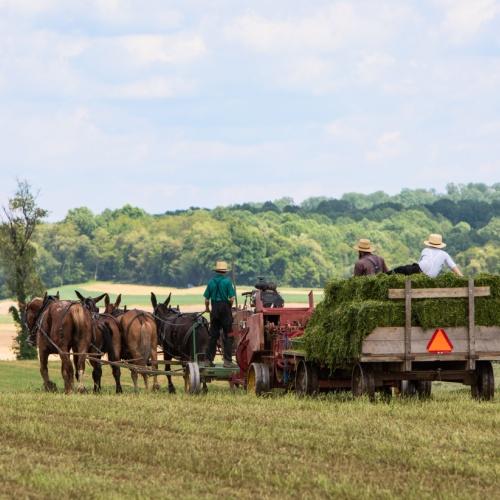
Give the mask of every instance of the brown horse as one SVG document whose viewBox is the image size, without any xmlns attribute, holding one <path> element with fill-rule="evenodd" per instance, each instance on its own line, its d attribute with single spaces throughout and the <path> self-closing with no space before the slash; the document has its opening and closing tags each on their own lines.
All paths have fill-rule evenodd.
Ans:
<svg viewBox="0 0 500 500">
<path fill-rule="evenodd" d="M 55 391 L 56 385 L 49 379 L 48 368 L 48 355 L 53 354 L 59 354 L 61 361 L 61 369 L 66 393 L 73 392 L 74 372 L 70 357 L 70 352 L 77 353 L 76 369 L 78 377 L 78 391 L 85 391 L 83 380 L 86 357 L 92 341 L 93 324 L 90 312 L 78 302 L 72 301 L 48 300 L 47 296 L 41 299 L 36 297 L 27 305 L 27 324 L 30 330 L 36 329 L 40 366 L 40 371 L 44 384 L 44 388 L 48 391 Z"/>
<path fill-rule="evenodd" d="M 102 368 L 102 363 L 99 361 L 103 354 L 107 354 L 108 360 L 113 362 L 120 361 L 121 357 L 121 333 L 118 320 L 110 314 L 100 314 L 96 303 L 104 297 L 106 308 L 109 303 L 109 297 L 107 293 L 95 298 L 90 297 L 84 298 L 77 290 L 75 292 L 83 306 L 91 312 L 94 322 L 94 337 L 89 352 L 93 354 L 89 359 L 93 369 L 92 374 L 94 385 L 94 392 L 100 392 L 101 388 Z M 115 379 L 116 393 L 122 393 L 120 367 L 113 365 L 111 367 L 114 379 Z M 74 362 L 77 363 L 75 355 Z"/>
<path fill-rule="evenodd" d="M 154 370 L 158 370 L 157 353 L 157 331 L 156 324 L 151 314 L 140 310 L 135 309 L 124 312 L 119 316 L 119 321 L 122 333 L 122 359 L 129 362 L 134 365 L 145 367 L 150 364 Z M 135 391 L 139 390 L 137 385 L 138 373 L 135 369 L 131 369 L 131 374 Z M 157 373 L 153 374 L 153 390 L 159 390 L 160 387 L 157 381 Z M 147 373 L 142 373 L 146 389 L 148 389 L 148 377 Z"/>
<path fill-rule="evenodd" d="M 182 361 L 194 361 L 200 358 L 204 359 L 209 339 L 209 326 L 207 320 L 199 313 L 181 313 L 179 309 L 170 307 L 171 293 L 163 303 L 158 303 L 156 295 L 151 291 L 151 302 L 153 307 L 158 333 L 158 341 L 162 345 L 165 361 L 169 361 L 175 358 Z M 168 383 L 168 389 L 170 393 L 175 393 L 175 388 L 173 384 L 171 375 L 167 375 Z M 206 382 L 203 380 L 203 390 L 206 390 Z M 166 370 L 170 371 L 170 365 L 166 364 Z"/>
</svg>

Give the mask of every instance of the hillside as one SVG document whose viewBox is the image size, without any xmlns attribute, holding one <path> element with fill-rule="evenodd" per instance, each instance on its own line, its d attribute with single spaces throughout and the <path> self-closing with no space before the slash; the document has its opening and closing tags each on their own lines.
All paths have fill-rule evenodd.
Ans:
<svg viewBox="0 0 500 500">
<path fill-rule="evenodd" d="M 274 202 L 254 203 L 211 209 L 196 208 L 154 215 L 130 206 L 95 214 L 85 207 L 69 210 L 65 219 L 59 222 L 42 224 L 37 235 L 38 270 L 46 287 L 53 287 L 96 279 L 129 283 L 145 283 L 153 285 L 198 286 L 208 280 L 214 260 L 222 258 L 235 263 L 237 282 L 252 283 L 259 274 L 288 286 L 322 286 L 329 278 L 350 276 L 356 255 L 351 246 L 361 237 L 370 237 L 391 267 L 417 260 L 425 237 L 431 232 L 443 233 L 449 250 L 466 273 L 473 275 L 479 272 L 496 273 L 500 268 L 500 185 L 469 184 L 465 186 L 450 185 L 446 193 L 422 190 L 405 190 L 394 196 L 379 192 L 368 195 L 349 193 L 339 199 L 311 198 L 298 205 L 286 198 Z"/>
</svg>

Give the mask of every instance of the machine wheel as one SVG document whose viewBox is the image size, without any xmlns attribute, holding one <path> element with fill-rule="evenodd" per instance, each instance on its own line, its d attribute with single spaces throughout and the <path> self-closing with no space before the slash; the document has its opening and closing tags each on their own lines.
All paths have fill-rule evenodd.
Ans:
<svg viewBox="0 0 500 500">
<path fill-rule="evenodd" d="M 184 380 L 185 392 L 189 394 L 199 394 L 201 390 L 201 383 L 199 367 L 198 363 L 194 362 L 188 362 L 185 367 L 184 372 Z"/>
<path fill-rule="evenodd" d="M 352 392 L 355 397 L 359 397 L 366 394 L 372 402 L 375 398 L 375 380 L 373 368 L 366 364 L 359 363 L 354 366 L 352 374 Z"/>
<path fill-rule="evenodd" d="M 298 365 L 295 376 L 295 391 L 298 396 L 312 395 L 318 392 L 319 388 L 318 369 L 317 365 L 301 360 Z"/>
<path fill-rule="evenodd" d="M 494 396 L 494 375 L 492 365 L 490 361 L 477 361 L 474 376 L 474 380 L 471 386 L 472 395 L 475 399 L 484 400 L 491 400 Z"/>
<path fill-rule="evenodd" d="M 270 383 L 269 368 L 267 364 L 261 363 L 252 363 L 249 368 L 247 374 L 246 383 L 246 387 L 247 393 L 256 394 L 254 395 L 259 396 L 270 391 Z"/>
</svg>

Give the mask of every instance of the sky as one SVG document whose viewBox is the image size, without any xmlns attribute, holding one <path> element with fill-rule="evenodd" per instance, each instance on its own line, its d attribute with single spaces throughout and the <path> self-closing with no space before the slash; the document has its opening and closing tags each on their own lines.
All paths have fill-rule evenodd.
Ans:
<svg viewBox="0 0 500 500">
<path fill-rule="evenodd" d="M 195 206 L 210 207 L 248 201 L 265 201 L 288 196 L 299 202 L 311 196 L 340 197 L 344 192 L 398 192 L 403 188 L 432 188 L 443 191 L 448 183 L 482 182 L 490 184 L 500 181 L 500 0 L 356 0 L 352 1 L 292 0 L 181 0 L 0 0 L 0 204 L 5 205 L 15 189 L 17 179 L 27 179 L 39 194 L 39 204 L 50 210 L 53 221 L 63 218 L 68 209 L 85 205 L 97 212 L 129 203 L 155 213 Z"/>
</svg>

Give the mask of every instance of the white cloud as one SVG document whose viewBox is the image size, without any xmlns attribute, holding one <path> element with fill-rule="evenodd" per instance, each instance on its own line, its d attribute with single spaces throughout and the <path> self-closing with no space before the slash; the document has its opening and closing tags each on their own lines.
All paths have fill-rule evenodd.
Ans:
<svg viewBox="0 0 500 500">
<path fill-rule="evenodd" d="M 195 87 L 194 83 L 177 77 L 162 77 L 158 76 L 134 81 L 128 83 L 118 84 L 107 87 L 107 90 L 100 91 L 111 99 L 115 98 L 124 99 L 147 99 L 170 98 L 191 93 Z"/>
<path fill-rule="evenodd" d="M 375 147 L 373 150 L 367 153 L 366 158 L 369 161 L 378 161 L 398 156 L 402 153 L 403 144 L 400 131 L 388 131 L 379 136 L 376 142 Z"/>
<path fill-rule="evenodd" d="M 177 63 L 188 63 L 193 61 L 204 55 L 207 50 L 203 39 L 198 35 L 177 35 L 173 36 L 159 35 L 136 35 L 116 38 L 116 42 L 124 48 L 137 63 L 146 65 L 164 63 L 174 64 Z"/>
<path fill-rule="evenodd" d="M 496 0 L 438 0 L 438 4 L 443 8 L 445 17 L 442 26 L 443 29 L 453 41 L 458 42 L 465 41 L 477 34 L 485 24 L 493 20 L 500 12 L 500 3 Z"/>
</svg>

